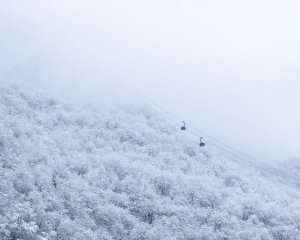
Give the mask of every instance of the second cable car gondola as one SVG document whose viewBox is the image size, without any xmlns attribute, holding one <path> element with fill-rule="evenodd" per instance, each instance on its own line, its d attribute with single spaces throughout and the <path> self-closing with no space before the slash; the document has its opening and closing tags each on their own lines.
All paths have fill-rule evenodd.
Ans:
<svg viewBox="0 0 300 240">
<path fill-rule="evenodd" d="M 186 126 L 184 121 L 182 121 L 183 125 L 181 128 L 182 131 L 185 131 L 186 130 Z"/>
<path fill-rule="evenodd" d="M 202 147 L 206 146 L 205 145 L 204 141 L 203 143 L 202 141 L 203 137 L 200 137 L 200 142 L 199 146 Z"/>
</svg>

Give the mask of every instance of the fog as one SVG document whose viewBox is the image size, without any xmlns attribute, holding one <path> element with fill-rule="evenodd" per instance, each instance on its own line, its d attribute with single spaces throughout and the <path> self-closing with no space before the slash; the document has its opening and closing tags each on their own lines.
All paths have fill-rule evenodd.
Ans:
<svg viewBox="0 0 300 240">
<path fill-rule="evenodd" d="M 298 145 L 300 141 L 300 14 L 300 4 L 298 0 L 272 1 L 267 0 L 239 1 L 196 1 L 192 0 L 180 1 L 161 0 L 143 1 L 134 0 L 122 1 L 37 0 L 17 1 L 0 0 L 0 81 L 24 83 L 53 90 L 58 94 L 71 94 L 96 104 L 117 99 L 141 101 L 131 93 L 137 93 L 141 98 L 153 102 L 190 124 L 261 161 L 285 161 L 291 159 L 300 159 L 300 149 Z"/>
</svg>

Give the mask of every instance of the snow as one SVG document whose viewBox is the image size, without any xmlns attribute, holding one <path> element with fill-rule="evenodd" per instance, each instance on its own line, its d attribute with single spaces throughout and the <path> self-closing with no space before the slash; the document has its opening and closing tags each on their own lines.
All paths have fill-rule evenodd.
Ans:
<svg viewBox="0 0 300 240">
<path fill-rule="evenodd" d="M 175 127 L 146 107 L 127 107 L 113 106 L 100 108 L 76 105 L 52 98 L 31 89 L 25 90 L 14 86 L 2 85 L 0 91 L 0 239 L 44 240 L 49 239 L 93 239 L 97 240 L 124 239 L 140 240 L 145 239 L 183 240 L 188 239 L 253 239 L 300 240 L 300 191 L 298 186 L 287 181 L 282 181 L 273 173 L 232 159 L 216 149 L 208 147 L 202 149 Z"/>
</svg>

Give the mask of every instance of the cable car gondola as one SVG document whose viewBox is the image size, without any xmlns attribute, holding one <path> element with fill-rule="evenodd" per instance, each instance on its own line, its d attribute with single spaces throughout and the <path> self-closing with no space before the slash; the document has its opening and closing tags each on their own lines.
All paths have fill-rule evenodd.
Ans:
<svg viewBox="0 0 300 240">
<path fill-rule="evenodd" d="M 200 147 L 204 147 L 205 145 L 204 141 L 203 143 L 202 141 L 203 137 L 201 137 L 200 140 L 200 144 L 199 145 Z"/>
<path fill-rule="evenodd" d="M 182 121 L 184 125 L 180 128 L 182 129 L 180 130 L 185 131 L 186 129 L 185 123 L 186 122 Z"/>
</svg>

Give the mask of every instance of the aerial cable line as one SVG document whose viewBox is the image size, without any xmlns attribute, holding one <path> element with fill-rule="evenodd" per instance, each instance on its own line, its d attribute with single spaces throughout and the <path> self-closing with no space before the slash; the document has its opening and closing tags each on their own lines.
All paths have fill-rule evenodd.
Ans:
<svg viewBox="0 0 300 240">
<path fill-rule="evenodd" d="M 249 160 L 251 158 L 250 157 L 236 149 L 211 136 L 206 133 L 205 133 L 192 125 L 189 124 L 187 131 L 199 137 L 200 136 L 205 136 L 205 141 L 214 146 L 220 148 L 224 151 L 228 152 L 230 154 L 235 156 L 235 157 Z M 134 91 L 136 96 L 142 100 L 146 105 L 150 106 L 159 113 L 166 116 L 177 124 L 177 123 L 181 121 L 174 115 L 152 101 L 148 99 L 140 97 L 140 93 L 139 95 L 136 91 Z M 191 128 L 192 129 L 194 130 L 192 132 Z"/>
<path fill-rule="evenodd" d="M 198 137 L 204 136 L 205 136 L 205 140 L 205 141 L 211 145 L 219 148 L 235 157 L 239 159 L 243 159 L 253 163 L 253 158 L 246 154 L 236 149 L 221 141 L 216 138 L 211 136 L 200 130 L 192 125 L 188 124 L 188 127 L 186 127 L 186 131 Z M 177 117 L 176 116 L 160 106 L 149 99 L 144 98 L 146 97 L 141 97 L 141 94 L 138 92 L 129 84 L 126 85 L 122 84 L 125 89 L 127 89 L 129 94 L 133 95 L 140 100 L 145 103 L 145 105 L 149 106 L 156 112 L 164 116 L 173 122 L 177 124 L 182 121 Z M 199 140 L 201 144 L 201 139 L 204 139 L 203 137 Z M 131 89 L 128 89 L 128 85 L 129 85 Z"/>
<path fill-rule="evenodd" d="M 143 97 L 142 97 L 135 91 L 134 90 L 134 95 L 138 98 L 142 100 L 146 105 L 150 106 L 153 110 L 162 115 L 163 115 L 175 123 L 178 124 L 179 120 L 176 116 L 172 114 L 168 111 L 163 108 L 152 101 Z M 192 134 L 197 137 L 201 136 L 206 136 L 205 139 L 205 141 L 209 143 L 211 145 L 220 148 L 222 148 L 224 152 L 224 146 L 219 146 L 224 144 L 215 144 L 214 141 L 217 142 L 218 142 L 218 140 L 201 131 L 190 125 L 188 126 L 190 127 L 186 128 L 186 131 Z M 203 137 L 201 138 L 204 139 Z M 233 154 L 235 153 L 230 153 Z"/>
<path fill-rule="evenodd" d="M 226 144 L 225 144 L 217 139 L 199 130 L 193 126 L 189 124 L 189 126 L 187 129 L 187 131 L 199 137 L 200 136 L 206 136 L 205 141 L 212 145 L 217 147 L 221 147 L 224 151 L 226 148 L 228 152 L 232 154 L 234 154 L 235 150 Z M 173 114 L 168 111 L 155 103 L 152 101 L 141 96 L 137 91 L 132 88 L 131 93 L 133 92 L 136 97 L 140 99 L 149 106 L 152 106 L 152 109 L 161 114 L 164 115 L 176 123 L 180 122 L 179 118 L 178 118 Z M 194 130 L 195 131 L 190 130 L 190 128 Z M 231 149 L 231 151 L 228 150 Z"/>
</svg>

